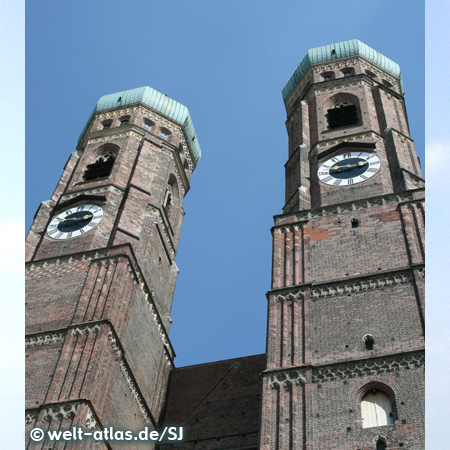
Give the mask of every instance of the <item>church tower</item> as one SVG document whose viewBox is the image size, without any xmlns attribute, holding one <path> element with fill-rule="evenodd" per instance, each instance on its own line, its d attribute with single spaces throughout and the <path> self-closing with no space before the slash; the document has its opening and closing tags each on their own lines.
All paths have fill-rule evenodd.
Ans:
<svg viewBox="0 0 450 450">
<path fill-rule="evenodd" d="M 287 116 L 286 125 L 289 138 L 289 154 L 286 166 L 286 188 L 283 214 L 276 216 L 273 230 L 273 264 L 271 289 L 268 294 L 267 368 L 264 372 L 260 450 L 343 450 L 424 449 L 424 181 L 409 129 L 399 65 L 356 39 L 309 50 L 283 89 Z"/>
<path fill-rule="evenodd" d="M 80 137 L 76 152 L 72 153 L 51 199 L 40 205 L 26 240 L 27 278 L 26 303 L 26 406 L 27 440 L 31 429 L 38 427 L 44 430 L 68 429 L 74 426 L 93 430 L 113 425 L 116 429 L 135 431 L 158 428 L 164 403 L 169 373 L 173 366 L 174 352 L 169 340 L 170 314 L 178 270 L 175 259 L 184 213 L 182 202 L 189 189 L 189 180 L 202 154 L 187 107 L 148 87 L 144 87 L 105 96 L 99 100 Z M 29 448 L 42 448 L 44 441 L 34 444 L 31 440 Z M 95 444 L 95 448 L 112 448 L 104 444 Z"/>
</svg>

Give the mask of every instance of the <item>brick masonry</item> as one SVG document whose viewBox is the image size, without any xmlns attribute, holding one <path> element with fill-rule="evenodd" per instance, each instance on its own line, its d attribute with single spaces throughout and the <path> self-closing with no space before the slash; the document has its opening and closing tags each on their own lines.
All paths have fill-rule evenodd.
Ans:
<svg viewBox="0 0 450 450">
<path fill-rule="evenodd" d="M 160 427 L 168 380 L 175 354 L 169 340 L 170 312 L 178 270 L 174 261 L 183 218 L 182 200 L 189 189 L 189 181 L 194 165 L 182 128 L 141 104 L 94 115 L 75 153 L 71 155 L 51 199 L 41 204 L 27 238 L 26 331 L 27 335 L 26 420 L 28 428 L 59 429 L 79 425 L 85 428 L 113 426 L 117 429 L 139 431 L 147 426 L 153 429 Z M 97 227 L 75 238 L 64 240 L 53 239 L 45 232 L 51 220 L 63 211 L 84 204 L 95 204 L 103 207 L 104 215 Z M 87 181 L 83 177 L 86 167 L 106 150 L 115 154 L 114 166 L 108 177 Z M 113 444 L 97 444 L 89 442 L 82 448 L 115 448 Z M 142 129 L 143 120 L 152 120 L 152 130 Z M 119 127 L 119 119 L 126 115 L 129 119 L 128 125 Z M 105 118 L 113 121 L 110 129 L 102 129 Z M 29 442 L 29 448 L 42 448 L 43 443 Z M 169 188 L 171 195 L 170 211 L 165 204 Z M 164 131 L 168 138 L 160 138 L 159 131 Z"/>
<path fill-rule="evenodd" d="M 373 450 L 381 437 L 389 448 L 424 449 L 424 183 L 409 131 L 400 83 L 360 56 L 311 66 L 286 102 L 289 157 L 286 167 L 286 200 L 284 214 L 274 217 L 272 287 L 268 295 L 267 367 L 264 373 L 260 450 L 310 449 Z M 364 182 L 348 186 L 329 186 L 317 178 L 318 167 L 333 156 L 356 150 L 359 145 L 361 150 L 375 153 L 381 161 L 379 172 Z M 393 425 L 362 428 L 361 399 L 371 389 L 378 389 L 389 395 L 393 408 Z M 355 124 L 328 129 L 327 112 L 338 100 L 356 105 L 358 120 Z M 368 350 L 364 342 L 367 335 L 373 338 L 373 349 Z M 345 77 L 342 72 L 351 68 L 353 76 Z M 324 72 L 331 76 L 331 81 L 324 81 Z"/>
</svg>

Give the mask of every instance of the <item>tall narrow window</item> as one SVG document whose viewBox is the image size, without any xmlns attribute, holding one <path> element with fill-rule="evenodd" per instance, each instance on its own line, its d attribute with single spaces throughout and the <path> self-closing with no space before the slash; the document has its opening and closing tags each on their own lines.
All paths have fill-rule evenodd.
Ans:
<svg viewBox="0 0 450 450">
<path fill-rule="evenodd" d="M 376 450 L 386 450 L 386 444 L 384 440 L 380 439 L 377 442 L 376 446 Z"/>
<path fill-rule="evenodd" d="M 383 426 L 393 424 L 393 410 L 391 400 L 387 394 L 377 389 L 373 389 L 365 395 L 361 401 L 362 428 L 366 428 Z"/>
<path fill-rule="evenodd" d="M 364 336 L 365 346 L 366 350 L 373 350 L 374 344 L 374 340 L 373 336 L 369 335 L 365 335 L 367 336 Z"/>
<path fill-rule="evenodd" d="M 166 194 L 164 204 L 164 209 L 167 217 L 170 219 L 171 212 L 173 204 L 172 191 L 171 187 L 169 186 L 168 185 L 166 192 Z"/>
<path fill-rule="evenodd" d="M 341 101 L 336 103 L 333 107 L 328 110 L 328 114 L 327 116 L 329 128 L 335 128 L 343 126 L 355 124 L 358 122 L 356 106 L 345 101 Z"/>
<path fill-rule="evenodd" d="M 86 166 L 86 171 L 84 172 L 83 179 L 87 181 L 108 177 L 112 170 L 116 156 L 115 152 L 111 151 L 106 151 L 97 158 L 94 163 Z"/>
</svg>

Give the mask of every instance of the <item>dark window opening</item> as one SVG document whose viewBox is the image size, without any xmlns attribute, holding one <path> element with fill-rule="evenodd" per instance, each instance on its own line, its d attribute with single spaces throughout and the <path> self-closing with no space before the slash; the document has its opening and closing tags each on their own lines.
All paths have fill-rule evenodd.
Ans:
<svg viewBox="0 0 450 450">
<path fill-rule="evenodd" d="M 358 228 L 359 226 L 359 221 L 357 219 L 353 219 L 352 218 L 351 223 L 352 228 Z"/>
<path fill-rule="evenodd" d="M 103 129 L 109 129 L 111 126 L 111 122 L 103 124 Z"/>
<path fill-rule="evenodd" d="M 353 75 L 352 71 L 347 71 L 343 73 L 344 77 L 349 77 Z"/>
<path fill-rule="evenodd" d="M 379 440 L 378 441 L 376 445 L 376 450 L 386 450 L 386 443 L 382 440 L 381 439 Z"/>
<path fill-rule="evenodd" d="M 345 102 L 340 102 L 332 108 L 328 110 L 328 116 L 327 116 L 329 128 L 335 128 L 358 123 L 356 105 L 349 104 Z"/>
<path fill-rule="evenodd" d="M 164 205 L 164 209 L 166 214 L 169 219 L 172 207 L 172 195 L 170 191 L 167 192 L 166 200 Z"/>
<path fill-rule="evenodd" d="M 373 350 L 374 344 L 374 338 L 371 336 L 367 336 L 365 339 L 365 346 L 366 350 Z"/>
<path fill-rule="evenodd" d="M 87 181 L 108 177 L 110 174 L 115 161 L 115 153 L 108 151 L 102 155 L 92 164 L 86 166 L 86 170 L 83 176 L 84 180 Z"/>
<path fill-rule="evenodd" d="M 148 131 L 151 131 L 152 125 L 148 122 L 144 122 L 143 124 L 143 128 Z"/>
<path fill-rule="evenodd" d="M 129 123 L 129 119 L 124 119 L 120 121 L 120 126 L 128 125 Z"/>
</svg>

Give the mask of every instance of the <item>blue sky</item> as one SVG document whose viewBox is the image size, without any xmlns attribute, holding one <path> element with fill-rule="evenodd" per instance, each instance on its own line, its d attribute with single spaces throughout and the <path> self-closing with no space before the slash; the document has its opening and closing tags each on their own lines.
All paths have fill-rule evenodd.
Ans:
<svg viewBox="0 0 450 450">
<path fill-rule="evenodd" d="M 422 160 L 424 144 L 424 12 L 420 1 L 410 2 L 408 22 L 397 19 L 406 12 L 402 2 L 379 1 L 376 8 L 367 2 L 324 2 L 320 6 L 291 1 L 212 2 L 208 0 L 198 0 L 191 2 L 175 1 L 161 2 L 133 1 L 126 8 L 119 2 L 28 2 L 27 7 L 27 212 L 27 227 L 40 201 L 49 198 L 70 152 L 74 151 L 78 137 L 99 97 L 105 94 L 148 85 L 189 107 L 203 153 L 184 203 L 187 212 L 176 262 L 180 271 L 174 302 L 171 338 L 177 354 L 176 365 L 184 365 L 265 352 L 266 303 L 265 294 L 270 287 L 271 253 L 271 229 L 274 214 L 280 214 L 284 200 L 284 165 L 287 159 L 287 137 L 284 123 L 286 115 L 280 91 L 309 48 L 355 38 L 359 39 L 397 62 L 402 70 L 412 134 Z"/>
<path fill-rule="evenodd" d="M 203 153 L 184 203 L 187 212 L 176 262 L 180 270 L 172 314 L 171 339 L 177 353 L 178 366 L 265 352 L 266 304 L 265 294 L 270 287 L 272 215 L 280 213 L 284 198 L 284 164 L 287 158 L 287 139 L 281 89 L 309 48 L 357 38 L 397 62 L 401 67 L 412 136 L 423 164 L 425 143 L 424 122 L 425 103 L 424 96 L 424 2 L 419 0 L 362 2 L 352 0 L 344 2 L 255 1 L 170 0 L 163 2 L 133 0 L 129 2 L 95 1 L 61 2 L 55 1 L 27 2 L 26 153 L 26 197 L 25 226 L 27 231 L 40 201 L 50 197 L 70 153 L 75 150 L 77 139 L 99 96 L 147 84 L 189 107 Z M 436 198 L 442 200 L 444 142 L 448 138 L 441 115 L 428 106 L 427 158 L 431 160 L 431 173 L 437 179 Z M 442 56 L 449 54 L 443 41 L 448 13 L 443 1 L 431 0 L 428 4 L 428 31 L 432 37 L 428 46 L 427 69 L 432 69 L 436 56 L 441 60 L 437 73 L 449 73 L 442 65 Z M 17 54 L 7 53 L 13 67 L 19 68 L 7 93 L 19 99 L 23 82 L 21 25 L 5 29 L 9 40 L 13 36 Z M 20 165 L 22 144 L 20 131 L 6 142 L 8 148 L 16 148 L 14 155 L 2 155 L 3 174 L 10 173 L 14 164 Z M 22 195 L 20 189 L 7 199 L 11 219 L 23 221 L 22 213 L 17 206 Z M 429 99 L 444 107 L 438 81 L 428 71 Z M 8 0 L 5 7 L 18 24 L 23 18 L 21 3 Z M 427 311 L 440 325 L 446 303 Z M 437 275 L 433 284 L 437 298 L 447 284 Z M 448 397 L 448 392 L 432 391 L 434 404 Z M 437 432 L 434 442 L 427 442 L 427 449 L 441 449 Z M 23 122 L 23 109 L 17 108 L 17 120 Z M 0 224 L 18 230 L 11 221 Z M 2 176 L 4 193 L 8 186 Z"/>
</svg>

